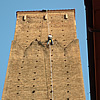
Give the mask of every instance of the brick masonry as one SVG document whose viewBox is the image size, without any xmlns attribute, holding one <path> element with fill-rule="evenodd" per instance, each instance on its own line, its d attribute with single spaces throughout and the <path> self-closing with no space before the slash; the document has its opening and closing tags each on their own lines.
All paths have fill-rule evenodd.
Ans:
<svg viewBox="0 0 100 100">
<path fill-rule="evenodd" d="M 9 59 L 4 88 L 2 98 L 2 100 L 85 100 L 85 95 L 83 79 L 81 63 L 79 46 L 79 42 L 76 35 L 75 15 L 75 11 L 76 10 L 73 9 L 69 10 L 50 10 L 46 12 L 40 11 L 23 11 L 17 12 L 17 18 L 14 39 L 12 42 Z M 54 45 L 51 46 L 51 55 L 50 54 L 50 48 L 46 46 L 48 37 L 48 22 L 49 24 L 49 31 L 53 36 Z M 52 76 L 53 84 L 53 95 L 54 99 L 52 99 L 51 86 L 50 57 L 51 56 L 51 60 L 53 73 L 52 71 L 53 78 Z M 48 12 L 48 21 L 44 19 L 44 15 L 45 17 Z M 64 19 L 64 14 L 68 14 L 68 19 Z M 26 15 L 26 19 L 24 21 L 23 19 Z"/>
</svg>

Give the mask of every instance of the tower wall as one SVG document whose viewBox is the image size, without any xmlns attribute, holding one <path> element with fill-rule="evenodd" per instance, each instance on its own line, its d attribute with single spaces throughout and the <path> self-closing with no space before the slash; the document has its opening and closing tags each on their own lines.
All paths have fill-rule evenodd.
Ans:
<svg viewBox="0 0 100 100">
<path fill-rule="evenodd" d="M 85 96 L 83 79 L 82 72 L 80 54 L 79 46 L 79 42 L 76 36 L 75 14 L 75 10 L 51 10 L 46 12 L 40 11 L 31 11 L 17 12 L 17 18 L 14 39 L 12 42 L 10 54 L 7 71 L 5 83 L 3 93 L 2 100 L 85 100 Z M 48 35 L 50 33 L 51 33 L 53 37 L 54 44 L 49 47 L 45 46 L 47 45 Z M 51 77 L 51 63 L 52 65 L 52 80 Z M 66 20 L 64 17 L 67 13 L 68 17 Z M 46 15 L 48 16 L 48 20 L 44 19 Z M 53 81 L 53 85 L 52 87 L 51 80 Z M 52 88 L 53 86 L 53 91 L 51 92 Z"/>
</svg>

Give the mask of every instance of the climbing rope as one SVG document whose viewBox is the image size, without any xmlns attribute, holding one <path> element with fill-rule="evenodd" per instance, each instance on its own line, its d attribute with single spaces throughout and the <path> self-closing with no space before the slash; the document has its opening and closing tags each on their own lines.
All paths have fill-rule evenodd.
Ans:
<svg viewBox="0 0 100 100">
<path fill-rule="evenodd" d="M 51 41 L 49 44 L 50 56 L 50 63 L 51 75 L 51 79 L 50 77 L 51 81 L 51 89 L 52 87 L 51 91 L 52 95 L 52 100 L 54 100 L 53 93 L 53 80 L 52 69 L 51 56 L 51 44 L 50 46 Z M 49 25 L 48 14 L 46 10 L 47 19 L 48 29 L 48 36 L 50 34 L 50 30 Z"/>
</svg>

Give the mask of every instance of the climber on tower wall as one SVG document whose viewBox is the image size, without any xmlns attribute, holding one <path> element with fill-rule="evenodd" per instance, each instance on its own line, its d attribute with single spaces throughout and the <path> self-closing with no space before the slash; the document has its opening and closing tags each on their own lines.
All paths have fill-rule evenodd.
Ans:
<svg viewBox="0 0 100 100">
<path fill-rule="evenodd" d="M 50 33 L 48 36 L 48 40 L 47 44 L 48 46 L 51 39 L 51 43 L 49 44 L 53 45 L 52 35 Z"/>
</svg>

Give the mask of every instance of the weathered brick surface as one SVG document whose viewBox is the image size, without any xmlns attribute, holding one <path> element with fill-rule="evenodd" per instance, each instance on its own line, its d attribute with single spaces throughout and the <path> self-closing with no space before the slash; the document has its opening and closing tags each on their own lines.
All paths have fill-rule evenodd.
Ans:
<svg viewBox="0 0 100 100">
<path fill-rule="evenodd" d="M 45 12 L 41 12 L 37 11 L 33 12 L 17 12 L 17 17 L 15 33 L 14 39 L 12 43 L 10 54 L 7 71 L 5 83 L 3 93 L 2 100 L 48 100 L 52 99 L 51 86 L 50 59 L 50 55 L 51 57 L 52 68 L 53 72 L 52 71 L 53 79 L 53 92 L 54 100 L 85 100 L 85 96 L 83 79 L 82 72 L 80 56 L 79 45 L 78 39 L 76 37 L 75 14 L 74 10 L 56 10 L 54 11 L 48 11 L 48 17 L 48 21 L 43 19 L 43 18 L 47 13 Z M 50 54 L 50 49 L 46 46 L 48 34 L 48 22 L 49 24 L 49 33 L 53 34 L 54 45 L 51 46 L 51 55 Z M 68 19 L 64 19 L 64 15 L 67 13 L 68 15 Z M 23 16 L 25 16 L 26 14 L 26 19 L 27 20 L 23 21 Z"/>
</svg>

